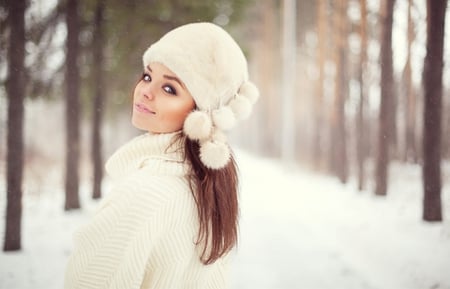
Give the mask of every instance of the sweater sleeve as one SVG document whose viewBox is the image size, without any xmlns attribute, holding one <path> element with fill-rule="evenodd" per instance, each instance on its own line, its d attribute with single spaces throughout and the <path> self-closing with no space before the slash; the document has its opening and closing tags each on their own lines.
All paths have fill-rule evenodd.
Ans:
<svg viewBox="0 0 450 289">
<path fill-rule="evenodd" d="M 161 251 L 171 249 L 163 244 L 169 244 L 169 237 L 179 222 L 186 219 L 186 212 L 192 212 L 192 198 L 189 194 L 188 187 L 184 179 L 171 176 L 148 176 L 143 169 L 136 173 L 129 176 L 115 186 L 107 202 L 104 202 L 90 224 L 80 229 L 75 236 L 75 250 L 68 265 L 65 288 L 114 288 L 121 289 L 125 288 L 136 289 L 140 288 L 147 270 L 150 256 L 164 258 L 157 264 L 163 266 L 169 255 Z"/>
<path fill-rule="evenodd" d="M 227 258 L 221 258 L 211 265 L 205 265 L 200 261 L 199 254 L 202 247 L 197 248 L 196 244 L 198 232 L 198 226 L 197 211 L 191 194 L 187 187 L 184 194 L 176 194 L 174 201 L 169 203 L 164 209 L 159 216 L 165 219 L 160 221 L 164 223 L 165 229 L 158 239 L 153 245 L 153 249 L 148 256 L 144 279 L 141 285 L 141 289 L 221 289 L 225 288 L 227 272 L 226 268 Z"/>
<path fill-rule="evenodd" d="M 192 259 L 192 255 L 195 251 L 195 246 L 193 238 L 196 232 L 194 215 L 195 211 L 192 196 L 184 179 L 170 176 L 150 176 L 151 180 L 143 181 L 133 196 L 132 205 L 129 210 L 130 218 L 142 221 L 137 227 L 133 237 L 129 242 L 119 266 L 119 270 L 113 279 L 113 283 L 117 283 L 117 288 L 129 288 L 130 281 L 137 282 L 131 287 L 136 288 L 142 288 L 145 279 L 149 280 L 149 288 L 182 288 L 181 283 L 178 287 L 177 281 L 182 282 L 184 270 L 188 266 L 188 262 Z M 138 271 L 139 278 L 134 278 Z"/>
</svg>

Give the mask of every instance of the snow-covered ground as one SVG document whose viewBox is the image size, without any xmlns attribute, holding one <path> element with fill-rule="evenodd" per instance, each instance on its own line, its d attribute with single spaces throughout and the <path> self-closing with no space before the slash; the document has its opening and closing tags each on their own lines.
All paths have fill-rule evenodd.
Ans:
<svg viewBox="0 0 450 289">
<path fill-rule="evenodd" d="M 422 199 L 421 170 L 420 166 L 392 164 L 390 187 L 387 197 L 377 197 L 370 191 L 358 192 L 354 183 L 343 185 L 334 178 L 319 175 L 297 168 L 287 168 L 274 161 L 257 159 L 243 153 L 241 157 L 241 167 L 244 177 L 242 201 L 241 243 L 237 254 L 234 271 L 234 288 L 256 288 L 279 289 L 302 288 L 309 289 L 330 288 L 361 289 L 370 288 L 389 289 L 450 288 L 450 223 L 448 219 L 450 212 L 450 193 L 448 180 L 443 192 L 444 222 L 432 224 L 421 221 L 421 203 Z M 444 177 L 448 179 L 449 171 L 446 165 Z"/>
<path fill-rule="evenodd" d="M 257 158 L 240 150 L 237 155 L 242 178 L 240 242 L 234 256 L 231 288 L 286 289 L 367 289 L 437 289 L 450 288 L 450 200 L 449 181 L 445 182 L 443 194 L 444 222 L 431 224 L 421 221 L 421 173 L 419 166 L 392 165 L 390 189 L 387 197 L 377 197 L 368 191 L 358 192 L 353 183 L 343 185 L 333 178 L 312 173 L 297 167 L 285 166 L 274 160 Z M 57 181 L 61 175 L 61 170 L 46 170 L 46 180 L 26 185 L 25 190 L 23 217 L 23 251 L 16 253 L 0 253 L 0 289 L 58 289 L 62 287 L 64 268 L 71 249 L 71 234 L 80 224 L 88 220 L 97 203 L 89 198 L 90 187 L 84 185 L 81 189 L 83 210 L 64 214 L 62 185 Z M 4 217 L 5 199 L 5 187 L 2 179 L 0 183 L 0 213 Z M 4 227 L 4 221 L 0 226 L 0 232 L 3 237 Z M 449 178 L 447 165 L 445 179 Z"/>
</svg>

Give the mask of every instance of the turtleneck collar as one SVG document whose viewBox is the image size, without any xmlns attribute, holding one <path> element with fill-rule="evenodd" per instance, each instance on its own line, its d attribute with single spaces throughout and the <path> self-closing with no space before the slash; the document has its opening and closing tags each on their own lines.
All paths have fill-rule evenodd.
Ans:
<svg viewBox="0 0 450 289">
<path fill-rule="evenodd" d="M 108 174 L 115 178 L 122 177 L 136 170 L 146 167 L 154 174 L 184 175 L 186 172 L 186 167 L 183 156 L 184 151 L 179 141 L 175 141 L 175 137 L 181 132 L 178 131 L 173 133 L 154 134 L 150 133 L 146 133 L 133 139 L 118 149 L 107 161 L 105 167 Z"/>
</svg>

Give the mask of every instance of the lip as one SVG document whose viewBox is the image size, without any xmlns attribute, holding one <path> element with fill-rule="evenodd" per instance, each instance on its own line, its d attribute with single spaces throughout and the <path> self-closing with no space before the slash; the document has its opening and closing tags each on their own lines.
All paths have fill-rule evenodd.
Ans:
<svg viewBox="0 0 450 289">
<path fill-rule="evenodd" d="M 144 105 L 140 103 L 136 103 L 134 106 L 135 110 L 141 113 L 148 114 L 155 114 L 155 112 L 149 109 Z"/>
</svg>

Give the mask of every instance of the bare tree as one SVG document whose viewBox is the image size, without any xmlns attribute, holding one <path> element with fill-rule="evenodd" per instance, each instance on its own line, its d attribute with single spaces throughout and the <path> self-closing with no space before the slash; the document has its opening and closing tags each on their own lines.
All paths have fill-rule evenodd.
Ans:
<svg viewBox="0 0 450 289">
<path fill-rule="evenodd" d="M 264 115 L 261 119 L 259 125 L 264 128 L 261 132 L 261 138 L 260 142 L 263 153 L 271 155 L 279 155 L 279 122 L 281 109 L 279 100 L 273 96 L 275 95 L 277 90 L 275 86 L 280 80 L 279 65 L 277 65 L 281 57 L 279 54 L 279 33 L 276 25 L 278 17 L 277 1 L 273 0 L 261 1 L 261 4 L 254 7 L 256 16 L 252 18 L 251 24 L 257 36 L 253 45 L 251 53 L 253 61 L 253 65 L 257 65 L 256 71 L 264 73 L 254 73 L 258 78 L 259 88 L 261 93 L 264 97 L 265 101 L 260 103 L 260 111 L 259 115 Z"/>
<path fill-rule="evenodd" d="M 103 48 L 105 39 L 104 34 L 104 16 L 103 18 L 105 4 L 105 0 L 97 0 L 94 23 L 93 48 L 93 56 L 94 92 L 95 94 L 93 98 L 94 101 L 93 106 L 92 149 L 91 147 L 93 166 L 93 172 L 94 176 L 93 183 L 93 198 L 96 199 L 101 197 L 101 184 L 103 176 L 102 140 L 101 135 L 101 126 L 104 109 L 104 97 L 106 88 L 104 85 L 104 55 Z"/>
<path fill-rule="evenodd" d="M 332 171 L 344 184 L 347 180 L 348 172 L 346 144 L 345 111 L 345 103 L 347 96 L 348 88 L 347 83 L 348 79 L 347 64 L 347 19 L 347 0 L 336 0 L 334 25 L 336 30 L 335 33 L 335 63 L 336 67 L 335 78 L 335 95 L 334 102 L 332 106 L 331 121 L 331 136 L 330 140 L 331 166 Z"/>
<path fill-rule="evenodd" d="M 382 26 L 381 41 L 381 57 L 380 61 L 381 69 L 381 100 L 379 117 L 378 146 L 376 168 L 376 182 L 375 195 L 386 195 L 387 191 L 389 155 L 389 147 L 391 142 L 391 138 L 393 134 L 391 122 L 393 117 L 393 108 L 394 88 L 392 54 L 392 35 L 393 11 L 395 0 L 383 0 L 380 12 Z"/>
<path fill-rule="evenodd" d="M 78 63 L 79 45 L 79 29 L 78 0 L 68 0 L 66 6 L 67 39 L 66 43 L 67 47 L 66 52 L 66 72 L 65 76 L 66 88 L 66 163 L 65 189 L 66 193 L 65 206 L 65 210 L 80 208 L 79 195 L 79 158 L 80 154 L 79 125 L 79 113 L 80 109 L 79 98 L 79 90 L 80 80 Z"/>
<path fill-rule="evenodd" d="M 415 91 L 412 82 L 411 54 L 411 47 L 414 40 L 414 24 L 411 15 L 412 6 L 413 6 L 412 0 L 408 0 L 408 34 L 407 57 L 403 74 L 406 105 L 405 106 L 405 121 L 406 125 L 405 134 L 405 146 L 403 159 L 406 161 L 411 160 L 417 162 L 418 158 L 417 154 L 416 143 L 416 97 Z"/>
<path fill-rule="evenodd" d="M 444 111 L 445 113 L 443 117 L 445 119 L 443 124 L 442 137 L 442 143 L 443 147 L 442 156 L 445 160 L 450 158 L 450 104 L 448 101 L 444 106 Z M 443 95 L 450 95 L 450 89 L 448 89 L 443 92 Z"/>
<path fill-rule="evenodd" d="M 25 0 L 16 0 L 14 1 L 7 1 L 8 15 L 9 38 L 8 59 L 8 79 L 6 85 L 8 100 L 8 106 L 7 165 L 7 193 L 6 226 L 3 251 L 21 250 L 22 192 L 23 164 L 23 130 L 24 108 L 23 102 L 25 91 L 25 69 L 24 65 L 25 47 L 25 22 L 24 18 L 26 6 Z"/>
<path fill-rule="evenodd" d="M 360 13 L 361 17 L 360 26 L 360 34 L 361 42 L 359 66 L 358 71 L 358 75 L 360 87 L 360 97 L 359 102 L 358 113 L 356 118 L 357 138 L 357 157 L 358 179 L 358 189 L 361 190 L 364 188 L 365 178 L 365 170 L 366 148 L 365 144 L 367 135 L 365 132 L 365 112 L 366 94 L 365 79 L 364 74 L 367 69 L 367 64 L 366 66 L 367 58 L 367 13 L 366 0 L 360 0 Z"/>
<path fill-rule="evenodd" d="M 317 11 L 316 24 L 317 28 L 318 48 L 316 56 L 319 73 L 318 74 L 318 78 L 316 84 L 316 91 L 314 101 L 314 111 L 315 119 L 314 123 L 315 127 L 313 132 L 314 134 L 314 141 L 313 156 L 316 168 L 322 168 L 323 164 L 323 155 L 322 132 L 324 113 L 324 92 L 325 70 L 326 44 L 327 27 L 326 6 L 327 5 L 326 0 L 320 0 L 316 7 Z"/>
<path fill-rule="evenodd" d="M 282 79 L 281 114 L 281 126 L 280 130 L 281 134 L 280 138 L 281 142 L 281 157 L 283 161 L 292 162 L 295 157 L 295 137 L 294 99 L 295 89 L 292 84 L 295 83 L 296 77 L 296 66 L 297 62 L 296 57 L 296 49 L 297 45 L 296 36 L 296 1 L 292 0 L 283 0 L 282 13 Z"/>
<path fill-rule="evenodd" d="M 443 60 L 444 33 L 445 25 L 445 13 L 447 4 L 447 0 L 427 0 L 427 29 L 426 56 L 424 62 L 423 78 L 424 96 L 424 107 L 423 158 L 424 156 L 423 171 L 424 199 L 423 204 L 423 220 L 428 221 L 442 221 L 441 186 L 441 139 L 442 117 L 442 84 Z"/>
</svg>

